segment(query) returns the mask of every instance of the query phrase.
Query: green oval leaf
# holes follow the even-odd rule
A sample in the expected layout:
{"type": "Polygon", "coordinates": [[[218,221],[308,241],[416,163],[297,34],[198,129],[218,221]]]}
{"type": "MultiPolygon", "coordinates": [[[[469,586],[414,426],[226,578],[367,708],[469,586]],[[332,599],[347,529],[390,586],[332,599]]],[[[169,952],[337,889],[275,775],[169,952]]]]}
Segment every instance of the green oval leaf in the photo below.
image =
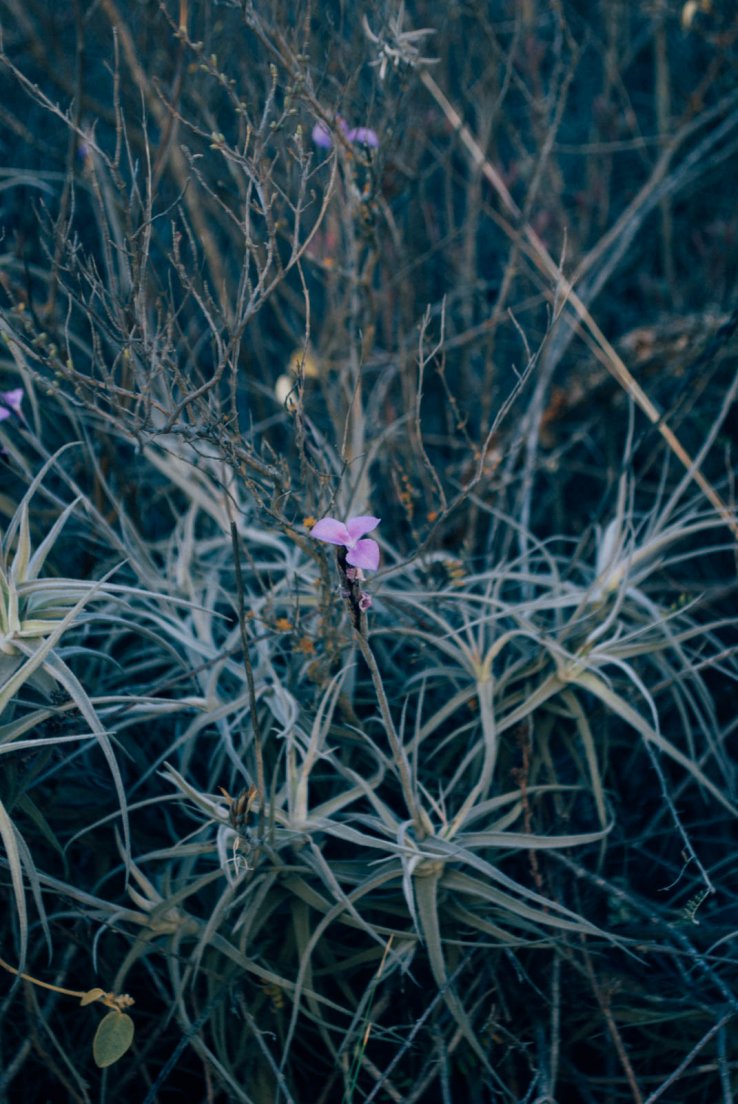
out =
{"type": "Polygon", "coordinates": [[[125,1013],[111,1011],[100,1022],[93,1041],[93,1054],[96,1065],[100,1068],[108,1067],[117,1061],[128,1049],[132,1042],[134,1034],[134,1024],[131,1018],[125,1013]]]}

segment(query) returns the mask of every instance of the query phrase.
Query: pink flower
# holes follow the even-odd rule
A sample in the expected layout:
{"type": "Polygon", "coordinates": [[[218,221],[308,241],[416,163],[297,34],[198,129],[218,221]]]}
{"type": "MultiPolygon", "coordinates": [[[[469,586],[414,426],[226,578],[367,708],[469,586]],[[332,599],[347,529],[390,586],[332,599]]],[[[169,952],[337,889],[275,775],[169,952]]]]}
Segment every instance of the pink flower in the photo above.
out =
{"type": "Polygon", "coordinates": [[[375,529],[379,524],[381,519],[371,516],[358,516],[350,518],[344,523],[329,517],[320,520],[312,527],[310,535],[316,539],[331,544],[342,546],[347,550],[346,562],[354,567],[374,571],[378,568],[380,551],[377,542],[371,539],[360,539],[367,533],[375,529]]]}
{"type": "Polygon", "coordinates": [[[13,413],[22,420],[21,403],[24,396],[24,391],[21,387],[20,388],[5,392],[0,391],[0,421],[7,419],[13,413]]]}

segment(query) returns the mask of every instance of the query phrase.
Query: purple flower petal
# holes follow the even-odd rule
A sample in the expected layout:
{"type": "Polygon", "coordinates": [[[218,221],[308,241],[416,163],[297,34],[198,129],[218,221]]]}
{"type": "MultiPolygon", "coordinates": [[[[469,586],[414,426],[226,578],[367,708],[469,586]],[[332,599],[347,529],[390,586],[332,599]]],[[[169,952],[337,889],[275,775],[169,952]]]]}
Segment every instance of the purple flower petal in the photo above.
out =
{"type": "Polygon", "coordinates": [[[353,544],[367,533],[375,529],[380,523],[381,519],[376,517],[363,515],[349,518],[346,524],[346,529],[349,535],[350,539],[346,544],[353,544]]]}
{"type": "Polygon", "coordinates": [[[6,419],[11,416],[11,411],[4,407],[0,406],[0,423],[6,419]]]}
{"type": "Polygon", "coordinates": [[[376,572],[379,562],[380,551],[378,543],[370,538],[365,540],[360,540],[348,552],[346,558],[347,563],[359,568],[376,572]]]}
{"type": "Polygon", "coordinates": [[[348,546],[351,542],[351,537],[346,525],[333,518],[327,517],[320,520],[314,525],[310,531],[310,535],[318,540],[336,545],[348,546]]]}
{"type": "Polygon", "coordinates": [[[373,129],[364,127],[357,127],[346,132],[347,138],[351,141],[373,148],[379,148],[379,140],[377,134],[373,129]]]}
{"type": "Polygon", "coordinates": [[[18,415],[21,415],[21,405],[24,395],[23,387],[6,392],[0,392],[0,401],[4,404],[12,411],[18,415]]]}
{"type": "Polygon", "coordinates": [[[333,140],[330,132],[327,126],[322,122],[317,122],[312,129],[311,135],[314,145],[321,149],[331,149],[333,145],[333,140]]]}

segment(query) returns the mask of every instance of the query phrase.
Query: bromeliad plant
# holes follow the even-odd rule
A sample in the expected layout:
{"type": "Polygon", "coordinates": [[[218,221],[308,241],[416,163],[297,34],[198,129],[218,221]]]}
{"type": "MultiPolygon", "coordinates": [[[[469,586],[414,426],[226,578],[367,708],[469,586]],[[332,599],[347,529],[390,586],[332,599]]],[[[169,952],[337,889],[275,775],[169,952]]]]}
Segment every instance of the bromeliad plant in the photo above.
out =
{"type": "MultiPolygon", "coordinates": [[[[575,565],[530,535],[526,558],[490,557],[496,566],[431,585],[444,554],[389,567],[370,623],[356,623],[351,602],[338,628],[343,664],[325,679],[306,640],[321,648],[322,613],[304,544],[256,525],[245,503],[237,525],[250,550],[240,569],[247,629],[242,637],[231,599],[236,575],[226,509],[212,473],[202,462],[191,479],[180,478],[179,519],[156,553],[170,566],[167,600],[147,611],[155,631],[111,658],[129,656],[121,671],[160,669],[178,690],[167,697],[126,684],[127,694],[89,694],[100,723],[122,738],[140,719],[158,719],[142,750],[127,742],[140,765],[125,785],[132,830],[154,802],[158,813],[156,845],[128,860],[131,905],[115,892],[114,865],[93,893],[28,866],[29,849],[13,826],[2,833],[15,884],[74,901],[76,910],[129,940],[113,988],[134,988],[129,975],[143,963],[156,973],[180,1026],[238,1101],[248,1077],[251,1101],[273,1101],[277,1084],[287,1100],[301,1101],[297,1071],[305,1047],[326,1078],[338,1071],[347,1095],[368,1089],[374,1056],[361,1045],[369,1015],[377,1026],[371,1045],[382,1047],[407,1016],[424,1017],[450,1050],[464,1048],[506,1099],[510,1097],[488,1052],[486,996],[510,961],[525,975],[543,955],[569,956],[584,937],[604,955],[616,943],[579,903],[548,857],[605,853],[619,826],[609,783],[608,740],[630,756],[658,753],[656,764],[730,813],[733,808],[717,773],[725,767],[699,672],[677,681],[669,677],[672,663],[686,671],[711,643],[686,606],[670,611],[654,587],[662,558],[683,537],[710,531],[715,518],[674,503],[630,526],[619,512],[589,557],[575,565]],[[264,788],[254,785],[256,732],[262,736],[264,788]]],[[[342,586],[380,565],[374,516],[317,522],[312,537],[336,547],[342,586]]],[[[5,547],[5,577],[15,579],[20,624],[29,627],[26,587],[55,580],[21,565],[36,561],[21,509],[5,547]]],[[[1,730],[3,741],[23,750],[40,746],[23,728],[43,715],[16,694],[17,715],[1,730]]],[[[11,642],[26,664],[60,626],[34,639],[16,633],[11,642]]],[[[44,656],[52,683],[67,658],[54,644],[44,656]]],[[[97,591],[111,601],[119,592],[108,582],[97,591]]],[[[86,606],[67,629],[81,630],[86,606]]]]}
{"type": "MultiPolygon", "coordinates": [[[[234,797],[212,776],[209,790],[196,785],[170,762],[162,775],[194,813],[194,831],[166,851],[170,896],[158,896],[156,915],[179,915],[172,940],[193,939],[193,977],[217,971],[223,985],[245,985],[253,1033],[277,992],[280,1046],[268,1060],[285,1078],[295,1049],[316,1035],[330,1065],[345,1069],[347,1092],[356,1075],[350,1056],[366,1011],[361,977],[385,958],[384,982],[427,964],[446,1012],[491,1079],[496,1078],[475,1023],[474,1003],[451,978],[464,954],[474,972],[475,956],[494,947],[511,953],[548,946],[556,937],[585,935],[604,938],[598,927],[514,870],[504,870],[507,857],[602,843],[611,828],[606,816],[583,832],[537,833],[528,818],[534,801],[575,800],[583,784],[531,781],[507,790],[495,787],[499,700],[490,665],[481,663],[463,699],[456,693],[441,706],[433,704],[441,669],[430,668],[418,693],[402,668],[402,688],[385,658],[372,650],[385,634],[406,640],[410,653],[425,635],[406,624],[367,631],[348,601],[352,638],[368,666],[380,716],[365,707],[358,717],[347,694],[347,670],[335,674],[312,709],[294,680],[278,672],[262,646],[251,658],[257,694],[253,731],[272,732],[264,747],[265,777],[271,780],[262,799],[253,783],[234,797]],[[453,715],[474,698],[477,719],[457,727],[453,715]],[[452,751],[458,767],[439,771],[434,759],[452,751]],[[201,915],[196,902],[205,893],[210,901],[201,915]],[[213,881],[215,856],[224,881],[213,881]],[[182,912],[185,894],[191,906],[182,912]]],[[[365,534],[377,528],[378,518],[361,516],[345,523],[326,517],[311,529],[314,538],[337,546],[341,579],[356,584],[354,573],[378,567],[379,549],[365,534]]],[[[124,985],[126,972],[151,944],[146,932],[138,938],[115,984],[124,985]]],[[[453,639],[470,631],[447,623],[448,643],[440,648],[463,659],[464,647],[453,639]]],[[[182,1016],[190,1020],[183,980],[177,982],[176,997],[182,1016]]],[[[213,1046],[223,1021],[218,1009],[213,1014],[213,1046]]],[[[139,864],[156,868],[162,857],[142,855],[139,864]]],[[[386,596],[395,603],[404,588],[395,587],[386,596]]],[[[310,610],[308,587],[303,594],[305,614],[310,610]]],[[[237,718],[220,711],[229,727],[237,718]]]]}
{"type": "MultiPolygon", "coordinates": [[[[33,797],[33,788],[56,752],[59,758],[52,772],[96,746],[102,751],[114,788],[117,808],[108,812],[119,824],[124,872],[131,871],[131,842],[128,789],[112,739],[141,717],[159,717],[202,709],[205,699],[197,695],[140,694],[126,682],[123,693],[106,691],[106,684],[119,690],[113,677],[101,675],[100,666],[110,674],[119,668],[115,652],[119,638],[133,637],[147,643],[154,657],[164,654],[171,663],[184,663],[176,649],[192,642],[195,664],[207,646],[186,633],[185,621],[191,602],[164,596],[143,587],[110,582],[115,566],[96,581],[46,573],[47,563],[69,559],[65,530],[70,524],[87,525],[98,541],[107,536],[115,553],[128,552],[129,573],[151,582],[151,563],[129,532],[119,539],[78,485],[63,471],[62,456],[69,445],[47,460],[31,481],[0,542],[0,764],[0,835],[10,876],[17,917],[19,971],[23,973],[29,946],[29,920],[26,891],[30,889],[49,949],[52,939],[42,888],[49,880],[37,865],[33,848],[25,840],[28,823],[63,857],[52,815],[33,797]],[[34,548],[32,537],[34,508],[43,494],[56,504],[56,496],[41,485],[50,473],[61,473],[76,494],[34,548]]],[[[78,887],[68,886],[72,897],[78,887]]]]}
{"type": "MultiPolygon", "coordinates": [[[[64,658],[62,642],[92,600],[107,596],[105,580],[99,583],[43,576],[43,568],[80,500],[73,501],[64,509],[36,549],[32,547],[29,516],[32,503],[44,477],[59,457],[53,457],[44,465],[30,485],[5,532],[0,547],[0,717],[0,753],[36,751],[46,745],[93,740],[101,747],[114,781],[121,810],[125,837],[129,841],[125,791],[110,738],[90,697],[64,658]],[[45,739],[34,735],[34,729],[52,716],[61,700],[78,710],[90,729],[77,736],[45,739]],[[24,688],[41,697],[41,704],[33,707],[28,699],[20,709],[16,703],[24,688]]],[[[14,804],[43,824],[51,837],[53,833],[27,795],[6,793],[4,802],[0,800],[0,831],[10,871],[19,924],[21,972],[24,967],[28,944],[28,922],[23,875],[28,879],[48,940],[49,932],[33,857],[11,816],[14,804]]]]}
{"type": "MultiPolygon", "coordinates": [[[[65,635],[77,622],[88,604],[95,598],[110,597],[112,591],[106,579],[98,582],[42,575],[46,562],[62,535],[65,526],[81,502],[79,497],[63,509],[36,549],[32,547],[29,516],[33,501],[45,476],[58,459],[58,455],[49,460],[35,476],[0,541],[0,711],[5,711],[22,686],[29,685],[49,697],[56,690],[63,688],[95,731],[101,734],[103,728],[87,697],[62,657],[58,646],[65,635]]],[[[14,737],[7,727],[4,731],[5,743],[14,737]]]]}

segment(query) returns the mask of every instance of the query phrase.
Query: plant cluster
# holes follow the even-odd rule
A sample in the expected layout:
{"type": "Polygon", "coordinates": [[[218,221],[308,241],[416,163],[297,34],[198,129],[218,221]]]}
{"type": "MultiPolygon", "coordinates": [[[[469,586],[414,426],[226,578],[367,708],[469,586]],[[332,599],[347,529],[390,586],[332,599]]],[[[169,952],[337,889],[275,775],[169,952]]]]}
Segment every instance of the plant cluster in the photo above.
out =
{"type": "Polygon", "coordinates": [[[738,1092],[735,840],[736,517],[734,478],[736,207],[727,180],[738,166],[738,18],[728,2],[581,5],[530,0],[373,0],[372,4],[76,0],[69,7],[0,0],[1,177],[0,354],[0,885],[3,902],[0,1013],[0,1100],[120,1101],[186,1099],[249,1104],[470,1103],[728,1104],[738,1092]]]}

